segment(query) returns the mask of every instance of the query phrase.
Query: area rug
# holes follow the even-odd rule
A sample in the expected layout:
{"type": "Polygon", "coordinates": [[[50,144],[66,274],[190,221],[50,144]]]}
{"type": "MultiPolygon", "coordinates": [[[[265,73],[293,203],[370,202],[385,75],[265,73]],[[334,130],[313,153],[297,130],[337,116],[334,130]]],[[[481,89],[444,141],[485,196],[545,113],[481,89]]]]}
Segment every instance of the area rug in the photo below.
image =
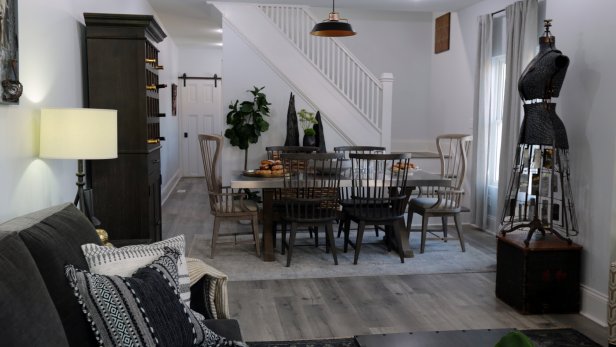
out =
{"type": "MultiPolygon", "coordinates": [[[[520,330],[529,337],[536,347],[600,347],[601,345],[596,343],[578,331],[573,329],[541,329],[537,330],[520,330]]],[[[353,338],[341,338],[339,339],[305,340],[287,341],[248,342],[250,347],[359,347],[353,338]]]]}
{"type": "MultiPolygon", "coordinates": [[[[187,252],[190,257],[202,259],[209,264],[229,275],[229,281],[287,279],[386,275],[431,274],[481,272],[494,272],[496,268],[495,236],[466,226],[466,252],[462,252],[458,240],[443,242],[439,240],[428,241],[425,252],[420,254],[419,249],[420,233],[416,232],[411,233],[411,246],[415,257],[405,259],[405,263],[401,263],[397,252],[387,252],[380,237],[376,237],[374,230],[366,231],[363,244],[357,265],[353,265],[354,252],[352,248],[346,253],[342,252],[343,238],[336,238],[339,265],[335,265],[331,254],[325,252],[325,246],[314,247],[314,239],[309,238],[307,233],[299,234],[293,253],[291,267],[286,267],[286,256],[280,254],[279,243],[276,252],[276,262],[265,262],[256,256],[254,244],[246,243],[219,244],[214,258],[210,258],[210,239],[208,235],[196,235],[190,244],[187,252]]],[[[234,225],[235,229],[249,226],[234,225]]]]}

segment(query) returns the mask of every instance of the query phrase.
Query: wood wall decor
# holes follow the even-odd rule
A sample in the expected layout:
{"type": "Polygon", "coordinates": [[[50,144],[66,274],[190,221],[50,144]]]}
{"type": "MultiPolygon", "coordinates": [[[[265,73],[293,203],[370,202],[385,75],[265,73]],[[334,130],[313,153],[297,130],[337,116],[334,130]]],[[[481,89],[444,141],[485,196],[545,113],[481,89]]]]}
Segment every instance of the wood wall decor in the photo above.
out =
{"type": "Polygon", "coordinates": [[[173,83],[171,87],[172,107],[172,116],[176,116],[177,114],[177,84],[173,83]]]}
{"type": "Polygon", "coordinates": [[[449,12],[445,14],[436,18],[435,23],[435,54],[437,54],[449,50],[450,42],[450,21],[451,13],[449,12]]]}
{"type": "Polygon", "coordinates": [[[18,65],[18,0],[0,0],[0,78],[2,89],[2,95],[0,103],[7,104],[18,104],[21,95],[23,91],[23,85],[19,82],[18,65]]]}

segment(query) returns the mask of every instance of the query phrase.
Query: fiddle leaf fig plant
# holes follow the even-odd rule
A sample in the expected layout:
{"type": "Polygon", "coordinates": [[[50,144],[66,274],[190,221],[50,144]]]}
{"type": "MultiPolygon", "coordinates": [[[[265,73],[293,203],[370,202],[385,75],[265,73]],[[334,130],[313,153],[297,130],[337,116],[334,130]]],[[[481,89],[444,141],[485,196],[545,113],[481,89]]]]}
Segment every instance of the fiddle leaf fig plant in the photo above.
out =
{"type": "Polygon", "coordinates": [[[254,89],[249,91],[253,95],[253,100],[242,101],[241,103],[237,100],[229,105],[229,111],[226,122],[230,126],[225,132],[224,136],[229,139],[232,146],[236,146],[243,150],[245,155],[244,162],[244,171],[247,167],[248,149],[251,143],[257,143],[261,134],[269,129],[269,124],[264,117],[269,117],[269,105],[271,105],[267,100],[266,96],[262,91],[265,87],[259,88],[255,86],[254,89]]]}

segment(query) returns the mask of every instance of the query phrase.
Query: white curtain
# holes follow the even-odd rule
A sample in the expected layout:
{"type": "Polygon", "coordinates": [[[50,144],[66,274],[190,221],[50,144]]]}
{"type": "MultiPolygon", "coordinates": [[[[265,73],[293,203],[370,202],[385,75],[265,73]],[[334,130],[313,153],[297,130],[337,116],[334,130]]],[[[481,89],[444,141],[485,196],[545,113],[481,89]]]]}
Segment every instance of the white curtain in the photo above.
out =
{"type": "Polygon", "coordinates": [[[506,8],[507,37],[505,91],[503,113],[503,122],[499,172],[498,195],[498,210],[497,217],[501,218],[504,205],[506,192],[508,187],[522,120],[521,100],[518,91],[518,80],[523,70],[535,54],[538,43],[538,0],[525,0],[516,2],[506,8]]]}
{"type": "Polygon", "coordinates": [[[474,215],[473,221],[480,228],[487,229],[487,174],[488,170],[487,161],[488,157],[489,123],[490,97],[491,81],[490,74],[491,70],[492,52],[493,20],[491,14],[479,16],[479,33],[478,56],[478,63],[476,71],[476,80],[475,113],[473,129],[473,142],[474,174],[470,177],[475,177],[473,188],[474,204],[471,209],[474,215]]]}

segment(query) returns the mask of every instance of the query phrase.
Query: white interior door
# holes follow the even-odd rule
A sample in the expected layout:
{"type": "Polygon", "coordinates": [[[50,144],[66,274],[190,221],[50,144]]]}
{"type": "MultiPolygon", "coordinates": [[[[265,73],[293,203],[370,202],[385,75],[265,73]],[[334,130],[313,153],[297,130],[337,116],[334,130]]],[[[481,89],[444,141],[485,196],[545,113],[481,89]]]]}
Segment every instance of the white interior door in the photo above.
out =
{"type": "Polygon", "coordinates": [[[197,177],[204,176],[201,156],[197,136],[199,134],[221,134],[222,130],[221,126],[222,122],[221,93],[222,88],[220,80],[216,82],[216,87],[214,80],[203,80],[197,79],[193,80],[186,80],[186,86],[183,79],[179,84],[180,103],[180,113],[181,127],[180,131],[181,147],[181,161],[183,177],[197,177]]]}

